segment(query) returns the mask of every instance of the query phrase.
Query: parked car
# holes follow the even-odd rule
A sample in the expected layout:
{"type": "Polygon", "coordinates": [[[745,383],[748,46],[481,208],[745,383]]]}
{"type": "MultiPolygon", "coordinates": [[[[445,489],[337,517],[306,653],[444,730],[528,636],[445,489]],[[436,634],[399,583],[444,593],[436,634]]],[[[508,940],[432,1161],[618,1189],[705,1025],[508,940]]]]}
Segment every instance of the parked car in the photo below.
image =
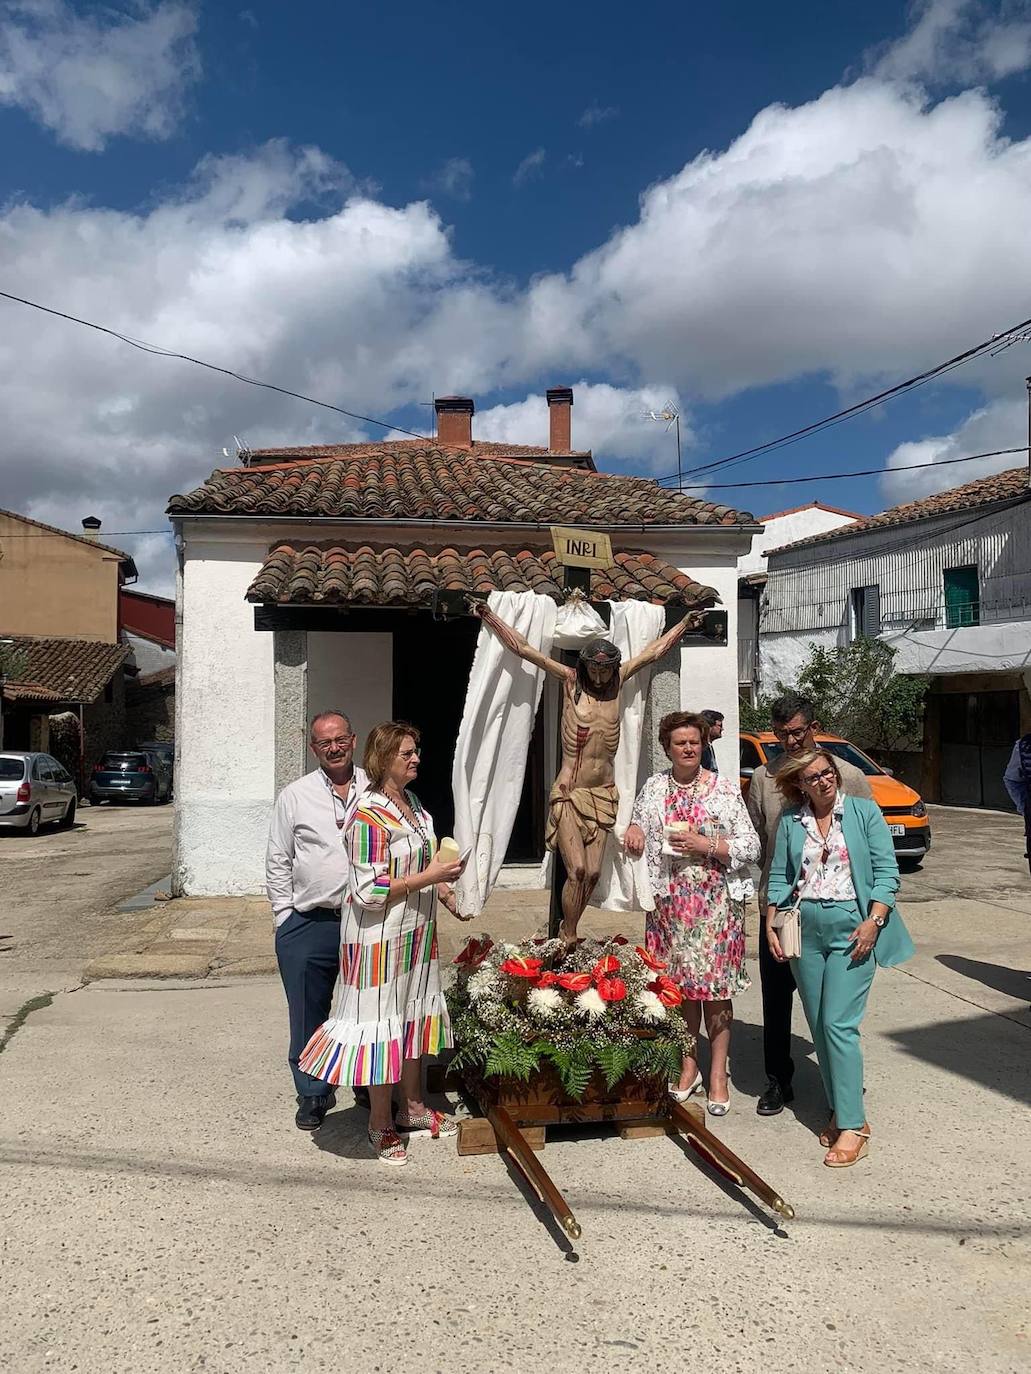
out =
{"type": "Polygon", "coordinates": [[[60,762],[47,753],[3,751],[0,755],[0,825],[26,829],[32,835],[36,835],[43,824],[53,823],[67,829],[74,822],[78,797],[75,782],[60,762]]]}
{"type": "Polygon", "coordinates": [[[166,761],[157,754],[147,750],[108,751],[93,768],[89,789],[91,801],[96,804],[106,801],[143,801],[155,804],[169,799],[172,791],[172,771],[166,761]]]}
{"type": "MultiPolygon", "coordinates": [[[[854,744],[834,735],[820,734],[815,737],[820,746],[858,768],[867,776],[874,797],[881,809],[893,838],[897,858],[922,859],[931,846],[931,828],[925,805],[918,793],[892,776],[889,770],[882,768],[854,744]]],[[[752,774],[756,768],[783,753],[783,747],[772,732],[740,734],[741,790],[745,796],[752,774]]]]}
{"type": "Polygon", "coordinates": [[[174,743],[166,741],[144,741],[139,744],[138,748],[158,754],[171,766],[174,766],[175,750],[174,743]]]}

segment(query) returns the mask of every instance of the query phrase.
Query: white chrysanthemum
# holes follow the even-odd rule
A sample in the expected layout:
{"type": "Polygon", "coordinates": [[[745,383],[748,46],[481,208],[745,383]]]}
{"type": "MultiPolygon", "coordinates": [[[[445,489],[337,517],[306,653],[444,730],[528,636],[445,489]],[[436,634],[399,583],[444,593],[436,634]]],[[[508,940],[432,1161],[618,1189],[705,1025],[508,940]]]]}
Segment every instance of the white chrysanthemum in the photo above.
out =
{"type": "Polygon", "coordinates": [[[577,1008],[585,1015],[593,1019],[605,1013],[607,1004],[596,989],[592,987],[587,989],[575,999],[577,1008]]]}
{"type": "Polygon", "coordinates": [[[475,1001],[487,993],[490,989],[495,977],[495,971],[489,967],[483,967],[473,974],[468,981],[468,991],[471,999],[475,1001]]]}
{"type": "Polygon", "coordinates": [[[635,1003],[642,1020],[649,1021],[656,1021],[666,1018],[666,1008],[656,994],[648,990],[642,990],[635,999],[635,1003]]]}
{"type": "Polygon", "coordinates": [[[546,1018],[551,1016],[564,1005],[561,993],[556,988],[532,988],[528,995],[528,1003],[530,1010],[542,1017],[546,1018]]]}

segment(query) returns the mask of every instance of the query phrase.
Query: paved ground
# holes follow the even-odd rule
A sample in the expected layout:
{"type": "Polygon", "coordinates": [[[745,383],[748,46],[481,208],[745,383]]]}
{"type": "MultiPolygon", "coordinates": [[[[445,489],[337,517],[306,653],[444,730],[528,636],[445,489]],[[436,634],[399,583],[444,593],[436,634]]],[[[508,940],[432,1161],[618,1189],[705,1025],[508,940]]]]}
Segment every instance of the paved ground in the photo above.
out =
{"type": "MultiPolygon", "coordinates": [[[[732,1113],[714,1127],[794,1204],[798,1219],[782,1228],[730,1186],[720,1186],[667,1139],[626,1142],[600,1134],[550,1139],[543,1158],[584,1228],[574,1252],[561,1241],[498,1157],[459,1159],[450,1147],[420,1140],[404,1175],[378,1167],[363,1153],[364,1116],[343,1101],[314,1140],[292,1128],[281,991],[271,978],[96,982],[31,1015],[0,1058],[0,1149],[7,1185],[0,1199],[5,1298],[0,1313],[0,1366],[15,1371],[181,1371],[463,1369],[680,1369],[692,1358],[718,1370],[1017,1371],[1028,1368],[1027,1298],[1031,1253],[1027,1119],[1031,1025],[1026,984],[1031,888],[1012,817],[936,812],[936,847],[923,872],[906,878],[906,912],[921,953],[905,970],[879,971],[864,1032],[873,1151],[855,1170],[826,1171],[811,1129],[823,1117],[810,1043],[796,1012],[796,1058],[803,1058],[796,1109],[768,1122],[757,1118],[759,1009],[755,988],[737,1002],[732,1113]]],[[[537,911],[523,894],[501,894],[489,925],[531,925],[537,911]]]]}
{"type": "Polygon", "coordinates": [[[80,981],[84,964],[105,949],[123,947],[134,919],[111,910],[121,898],[140,890],[170,871],[172,807],[80,807],[74,827],[66,832],[46,826],[35,838],[0,827],[0,1031],[27,1001],[44,993],[74,986],[80,981]]]}

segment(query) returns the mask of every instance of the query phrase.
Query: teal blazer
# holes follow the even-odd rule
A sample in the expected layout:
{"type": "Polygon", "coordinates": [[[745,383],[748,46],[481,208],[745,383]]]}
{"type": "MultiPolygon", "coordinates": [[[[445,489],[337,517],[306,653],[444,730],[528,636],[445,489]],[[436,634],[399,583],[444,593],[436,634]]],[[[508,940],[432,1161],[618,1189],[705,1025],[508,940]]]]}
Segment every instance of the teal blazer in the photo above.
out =
{"type": "MultiPolygon", "coordinates": [[[[879,965],[887,967],[904,962],[915,954],[915,946],[895,904],[900,879],[891,836],[877,802],[864,798],[845,796],[842,828],[849,855],[851,873],[860,911],[865,917],[874,901],[884,903],[891,913],[874,946],[874,958],[879,965]]],[[[799,872],[806,833],[801,819],[799,806],[784,811],[779,822],[768,886],[768,902],[779,907],[789,904],[799,872]]]]}

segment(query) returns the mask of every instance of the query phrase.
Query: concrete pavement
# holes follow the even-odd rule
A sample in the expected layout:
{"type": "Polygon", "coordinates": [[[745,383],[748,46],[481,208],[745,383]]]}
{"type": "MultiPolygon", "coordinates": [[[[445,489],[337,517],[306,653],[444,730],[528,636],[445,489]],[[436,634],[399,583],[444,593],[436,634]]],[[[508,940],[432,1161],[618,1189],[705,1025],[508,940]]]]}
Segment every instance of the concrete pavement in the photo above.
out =
{"type": "MultiPolygon", "coordinates": [[[[559,1239],[499,1157],[459,1158],[448,1144],[416,1141],[409,1169],[397,1175],[365,1155],[364,1116],[344,1100],[313,1139],[293,1129],[282,992],[274,978],[96,982],[31,1015],[0,1058],[0,1158],[6,1166],[0,1216],[5,1241],[0,1366],[18,1371],[181,1371],[462,1369],[680,1369],[689,1359],[722,1370],[1016,1371],[1028,1367],[1027,1300],[1031,1243],[1026,1119],[1031,1028],[1023,982],[1031,909],[1013,821],[955,814],[939,825],[942,865],[918,876],[905,910],[921,953],[907,969],[878,972],[864,1029],[873,1142],[871,1157],[852,1170],[827,1171],[813,1133],[824,1112],[803,1018],[795,1011],[796,1058],[802,1058],[795,1109],[768,1121],[753,1113],[761,1086],[758,989],[737,1000],[731,1114],[713,1126],[794,1204],[798,1219],[783,1227],[734,1189],[717,1183],[668,1139],[623,1142],[602,1132],[554,1132],[542,1157],[584,1228],[575,1252],[559,1239]]],[[[448,923],[450,944],[469,929],[448,923]]]]}

